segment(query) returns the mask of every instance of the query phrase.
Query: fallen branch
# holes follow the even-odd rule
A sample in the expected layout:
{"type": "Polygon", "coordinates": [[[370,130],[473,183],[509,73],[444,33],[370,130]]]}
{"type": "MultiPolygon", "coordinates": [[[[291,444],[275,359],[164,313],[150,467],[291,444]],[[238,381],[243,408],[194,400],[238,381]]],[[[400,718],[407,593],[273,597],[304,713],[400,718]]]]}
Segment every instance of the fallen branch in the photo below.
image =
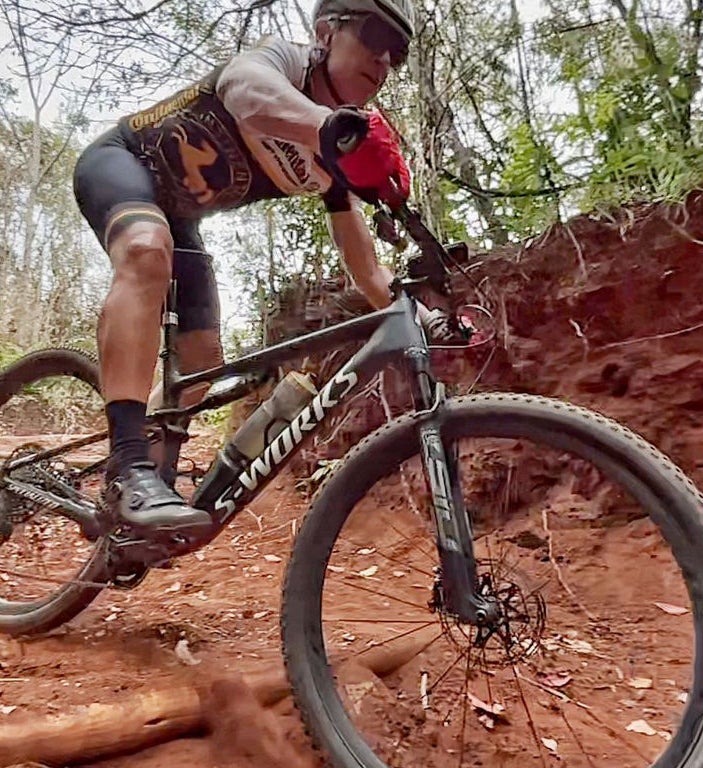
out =
{"type": "MultiPolygon", "coordinates": [[[[15,715],[0,727],[0,766],[33,762],[54,765],[69,765],[136,751],[176,738],[208,732],[213,719],[209,710],[215,688],[221,692],[226,681],[220,678],[206,684],[176,684],[166,689],[136,694],[114,704],[91,704],[66,713],[42,717],[15,715]]],[[[350,658],[382,679],[408,662],[430,644],[440,633],[436,624],[395,643],[380,644],[350,658]]],[[[282,662],[276,669],[245,675],[233,683],[232,689],[245,686],[260,707],[271,707],[285,698],[290,692],[282,662]]],[[[335,665],[346,660],[341,657],[331,660],[335,665]]]]}

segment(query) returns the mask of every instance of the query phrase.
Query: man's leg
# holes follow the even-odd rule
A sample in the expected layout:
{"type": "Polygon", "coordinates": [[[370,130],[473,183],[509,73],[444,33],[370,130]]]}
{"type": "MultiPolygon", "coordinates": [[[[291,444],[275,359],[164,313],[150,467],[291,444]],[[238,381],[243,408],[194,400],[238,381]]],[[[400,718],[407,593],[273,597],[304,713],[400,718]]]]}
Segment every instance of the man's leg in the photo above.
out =
{"type": "MultiPolygon", "coordinates": [[[[177,351],[180,372],[184,374],[196,372],[221,365],[223,360],[219,329],[196,330],[179,333],[177,339],[177,351]]],[[[190,388],[181,394],[179,405],[185,407],[198,403],[203,397],[209,388],[209,384],[205,383],[190,388]]],[[[160,381],[150,394],[147,408],[149,412],[161,407],[163,402],[163,392],[162,385],[160,381]]],[[[164,444],[159,440],[150,446],[149,453],[152,460],[160,465],[164,462],[164,444]]],[[[171,485],[175,483],[176,478],[175,469],[165,469],[165,475],[171,485]]]]}
{"type": "MultiPolygon", "coordinates": [[[[171,222],[171,231],[177,244],[173,259],[173,275],[177,282],[176,311],[179,321],[179,330],[176,340],[179,371],[184,374],[196,372],[221,365],[223,361],[220,333],[220,311],[218,290],[211,257],[206,252],[198,230],[197,222],[177,220],[171,222]]],[[[179,404],[185,406],[199,403],[210,385],[206,383],[191,388],[182,393],[179,404]]],[[[150,395],[148,406],[149,411],[161,407],[163,400],[162,386],[160,382],[150,395]]],[[[163,443],[156,443],[151,446],[150,454],[157,463],[164,464],[163,443]]],[[[166,468],[166,474],[172,485],[176,478],[166,468]]]]}
{"type": "Polygon", "coordinates": [[[148,443],[144,430],[146,403],[159,350],[161,310],[171,275],[172,241],[167,222],[135,221],[123,229],[110,241],[109,252],[114,271],[112,286],[101,313],[98,330],[102,386],[109,428],[113,469],[120,479],[115,501],[120,518],[136,527],[148,529],[173,530],[210,525],[208,513],[189,508],[176,493],[165,485],[152,465],[148,464],[148,443]]]}
{"type": "MultiPolygon", "coordinates": [[[[223,357],[219,329],[217,329],[195,330],[179,333],[177,345],[180,368],[182,373],[192,373],[222,365],[223,357]]],[[[192,387],[184,392],[181,399],[181,405],[186,406],[194,404],[200,401],[210,386],[208,383],[192,387]]]]}
{"type": "Polygon", "coordinates": [[[106,498],[123,522],[143,529],[145,537],[155,530],[169,532],[211,525],[206,512],[189,508],[179,496],[162,481],[152,464],[147,463],[147,442],[144,435],[144,415],[159,345],[161,307],[171,275],[173,243],[166,215],[156,204],[151,174],[127,148],[119,131],[114,129],[100,137],[82,153],[74,171],[74,190],[79,207],[110,256],[114,270],[113,281],[99,320],[98,337],[102,385],[110,434],[111,458],[108,467],[110,481],[106,490],[106,498]]]}
{"type": "MultiPolygon", "coordinates": [[[[179,320],[179,330],[177,341],[179,368],[182,373],[191,373],[220,365],[223,361],[220,337],[220,306],[216,278],[211,257],[207,254],[196,222],[180,221],[171,222],[176,244],[173,261],[173,273],[178,285],[176,296],[176,310],[179,320]]],[[[200,385],[184,392],[181,401],[181,405],[189,405],[199,402],[207,390],[208,385],[200,385]]]]}
{"type": "Polygon", "coordinates": [[[151,385],[160,342],[160,315],[171,272],[172,239],[167,223],[136,221],[120,232],[109,245],[109,253],[114,271],[112,284],[99,318],[98,335],[103,396],[106,403],[112,443],[111,450],[115,470],[122,476],[131,465],[148,459],[147,441],[144,432],[144,416],[141,405],[146,402],[151,385]]]}

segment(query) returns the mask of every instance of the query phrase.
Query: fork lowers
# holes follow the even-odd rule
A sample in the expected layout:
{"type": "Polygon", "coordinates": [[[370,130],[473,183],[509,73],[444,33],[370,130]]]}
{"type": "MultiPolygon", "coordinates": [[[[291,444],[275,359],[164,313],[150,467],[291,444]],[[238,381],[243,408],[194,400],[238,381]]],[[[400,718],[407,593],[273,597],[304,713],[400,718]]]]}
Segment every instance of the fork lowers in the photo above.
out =
{"type": "Polygon", "coordinates": [[[476,593],[476,585],[467,584],[467,573],[475,573],[475,564],[470,563],[463,553],[439,546],[439,554],[441,565],[440,574],[441,582],[442,604],[441,608],[444,613],[455,616],[460,623],[478,626],[485,626],[494,624],[499,620],[501,613],[499,603],[491,596],[483,596],[476,593]]]}

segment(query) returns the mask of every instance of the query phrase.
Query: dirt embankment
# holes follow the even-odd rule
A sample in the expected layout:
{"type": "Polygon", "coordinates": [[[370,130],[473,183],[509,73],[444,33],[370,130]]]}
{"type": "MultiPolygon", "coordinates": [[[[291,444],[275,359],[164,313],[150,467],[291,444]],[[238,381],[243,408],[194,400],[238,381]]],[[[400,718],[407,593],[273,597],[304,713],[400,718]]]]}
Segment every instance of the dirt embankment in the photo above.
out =
{"type": "Polygon", "coordinates": [[[502,348],[487,369],[481,383],[490,388],[507,388],[552,395],[597,409],[637,430],[678,462],[700,483],[703,395],[703,306],[700,299],[703,286],[703,195],[693,195],[685,207],[649,206],[618,212],[615,219],[580,217],[565,227],[555,228],[514,254],[494,254],[484,260],[479,280],[497,315],[502,348]]]}

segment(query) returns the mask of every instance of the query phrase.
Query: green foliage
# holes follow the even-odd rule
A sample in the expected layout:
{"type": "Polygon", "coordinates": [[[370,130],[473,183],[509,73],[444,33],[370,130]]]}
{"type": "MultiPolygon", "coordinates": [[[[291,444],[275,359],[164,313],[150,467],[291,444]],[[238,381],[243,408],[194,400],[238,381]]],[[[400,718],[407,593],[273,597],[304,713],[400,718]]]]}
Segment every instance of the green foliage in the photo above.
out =
{"type": "MultiPolygon", "coordinates": [[[[501,178],[501,186],[508,189],[514,189],[526,192],[537,192],[545,188],[555,187],[560,180],[551,174],[551,169],[558,167],[548,145],[536,143],[531,127],[526,123],[520,123],[510,134],[510,151],[501,178]]],[[[525,196],[512,198],[503,209],[507,224],[519,237],[528,234],[536,234],[545,229],[555,219],[556,211],[554,200],[558,197],[556,193],[551,196],[525,196]]]]}
{"type": "Polygon", "coordinates": [[[14,344],[9,340],[0,340],[0,370],[3,370],[17,359],[22,356],[22,352],[21,348],[14,344]]]}
{"type": "MultiPolygon", "coordinates": [[[[392,74],[379,102],[399,131],[412,169],[415,201],[444,240],[470,239],[486,247],[535,235],[560,218],[642,200],[679,200],[703,178],[700,79],[701,13],[651,0],[604,4],[586,0],[544,0],[539,21],[525,20],[535,5],[497,0],[440,0],[418,5],[418,36],[408,67],[392,74]]],[[[80,147],[74,136],[95,117],[75,92],[60,122],[49,129],[8,112],[18,86],[0,79],[0,95],[6,108],[0,121],[0,178],[4,196],[0,212],[0,292],[13,300],[0,305],[1,339],[25,345],[80,337],[91,338],[105,282],[107,263],[81,221],[72,199],[70,176],[80,147]],[[40,139],[40,164],[31,165],[33,142],[40,139]]],[[[26,6],[24,23],[47,52],[68,28],[83,60],[68,68],[71,79],[87,69],[86,59],[100,65],[101,78],[90,85],[93,103],[130,107],[134,92],[146,88],[150,98],[159,84],[196,75],[267,33],[304,40],[304,11],[297,3],[189,2],[174,0],[145,14],[140,3],[105,0],[83,12],[97,24],[74,29],[69,12],[62,28],[60,8],[53,6],[52,31],[41,18],[41,9],[51,0],[26,6]],[[99,23],[101,17],[127,20],[99,23]]],[[[267,324],[277,312],[279,292],[341,272],[319,199],[300,198],[265,202],[216,218],[204,226],[207,244],[235,298],[228,302],[225,347],[232,354],[267,341],[267,324]]],[[[399,254],[380,243],[380,258],[395,269],[399,254]]]]}
{"type": "Polygon", "coordinates": [[[221,407],[200,413],[194,419],[194,425],[191,431],[197,431],[197,425],[201,424],[209,428],[218,430],[219,432],[223,432],[231,413],[232,406],[228,404],[221,407]]]}

